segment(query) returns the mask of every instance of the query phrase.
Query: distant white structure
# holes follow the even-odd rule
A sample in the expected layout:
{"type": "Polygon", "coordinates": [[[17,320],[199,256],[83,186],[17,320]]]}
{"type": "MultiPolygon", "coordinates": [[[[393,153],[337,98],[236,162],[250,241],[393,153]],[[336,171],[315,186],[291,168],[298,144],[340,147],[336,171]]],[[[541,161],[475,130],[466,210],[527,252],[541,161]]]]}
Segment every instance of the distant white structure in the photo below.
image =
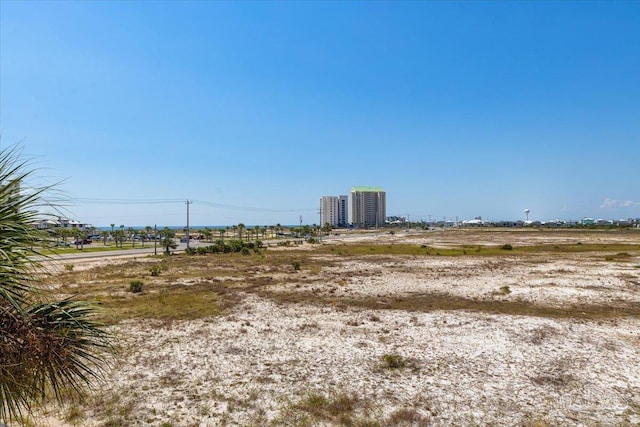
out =
{"type": "Polygon", "coordinates": [[[84,230],[92,227],[91,224],[84,223],[74,220],[59,216],[57,219],[45,219],[41,220],[34,225],[39,229],[62,228],[72,229],[75,228],[82,230],[84,230]]]}
{"type": "Polygon", "coordinates": [[[529,221],[529,217],[530,209],[528,209],[528,208],[524,210],[524,212],[526,216],[526,221],[529,221]]]}
{"type": "Polygon", "coordinates": [[[349,222],[356,227],[379,227],[385,225],[386,215],[386,194],[381,187],[369,187],[357,186],[352,188],[350,195],[349,218],[349,222]]]}
{"type": "Polygon", "coordinates": [[[334,227],[347,227],[348,211],[348,199],[346,195],[342,195],[340,196],[323,196],[320,200],[320,209],[321,227],[328,223],[334,227]]]}

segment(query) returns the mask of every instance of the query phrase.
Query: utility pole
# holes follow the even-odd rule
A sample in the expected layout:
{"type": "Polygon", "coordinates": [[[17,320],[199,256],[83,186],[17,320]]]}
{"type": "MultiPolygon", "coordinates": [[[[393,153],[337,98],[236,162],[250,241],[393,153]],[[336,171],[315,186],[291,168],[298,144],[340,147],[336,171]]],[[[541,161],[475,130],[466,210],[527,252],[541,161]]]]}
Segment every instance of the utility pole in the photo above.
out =
{"type": "Polygon", "coordinates": [[[303,216],[301,214],[299,217],[300,227],[302,227],[303,216]]]}
{"type": "Polygon", "coordinates": [[[192,201],[187,200],[185,203],[187,207],[187,214],[186,233],[186,237],[187,249],[189,249],[190,240],[189,227],[189,205],[193,203],[192,201]]]}
{"type": "Polygon", "coordinates": [[[157,255],[157,225],[158,224],[154,225],[154,255],[157,255]]]}

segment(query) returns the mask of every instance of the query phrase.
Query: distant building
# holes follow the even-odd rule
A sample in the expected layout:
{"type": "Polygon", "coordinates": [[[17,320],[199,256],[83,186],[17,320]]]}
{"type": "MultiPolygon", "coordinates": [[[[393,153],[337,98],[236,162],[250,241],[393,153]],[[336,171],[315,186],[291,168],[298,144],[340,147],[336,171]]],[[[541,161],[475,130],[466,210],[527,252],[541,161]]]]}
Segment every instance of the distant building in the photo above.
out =
{"type": "Polygon", "coordinates": [[[580,220],[581,225],[593,225],[595,224],[595,220],[592,218],[586,217],[580,220]]]}
{"type": "Polygon", "coordinates": [[[385,225],[386,213],[386,194],[381,187],[365,187],[357,186],[352,188],[350,195],[349,218],[350,224],[357,227],[378,227],[385,225]]]}
{"type": "Polygon", "coordinates": [[[348,199],[346,195],[341,196],[323,196],[320,200],[320,206],[321,224],[322,226],[328,223],[334,227],[343,227],[347,226],[348,214],[348,199]]]}
{"type": "Polygon", "coordinates": [[[90,224],[82,223],[78,221],[62,217],[57,217],[57,219],[43,219],[34,224],[36,228],[40,229],[63,228],[71,229],[76,228],[80,230],[88,229],[92,227],[90,224]]]}

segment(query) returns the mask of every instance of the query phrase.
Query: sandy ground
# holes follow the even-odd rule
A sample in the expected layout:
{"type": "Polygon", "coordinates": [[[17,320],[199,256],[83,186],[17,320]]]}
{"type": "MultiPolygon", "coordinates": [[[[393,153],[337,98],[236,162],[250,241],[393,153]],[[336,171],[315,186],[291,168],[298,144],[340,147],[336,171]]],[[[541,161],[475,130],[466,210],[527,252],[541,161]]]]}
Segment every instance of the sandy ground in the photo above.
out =
{"type": "MultiPolygon", "coordinates": [[[[304,425],[299,403],[310,394],[330,396],[350,395],[358,402],[350,414],[355,418],[377,421],[381,425],[483,425],[506,426],[520,425],[583,426],[640,425],[640,319],[623,317],[597,321],[504,315],[462,311],[414,312],[307,303],[288,304],[247,293],[242,302],[224,316],[190,321],[128,321],[113,328],[121,343],[121,354],[104,383],[80,407],[82,416],[75,426],[137,426],[304,425]],[[392,370],[384,363],[385,356],[398,356],[405,366],[392,370]],[[393,415],[409,408],[415,416],[400,423],[393,415]]],[[[587,257],[576,254],[558,257],[462,258],[408,257],[380,262],[344,261],[323,271],[328,280],[310,284],[288,284],[283,290],[314,290],[337,297],[419,295],[433,291],[466,297],[518,299],[559,307],[573,302],[640,304],[640,261],[637,257],[621,262],[606,262],[592,253],[587,257]],[[502,286],[509,286],[510,295],[497,294],[502,286]]],[[[508,241],[493,233],[476,244],[528,244],[581,241],[582,235],[543,233],[538,235],[511,233],[508,241]]],[[[404,239],[414,243],[447,246],[461,241],[442,232],[433,236],[383,236],[388,240],[404,239]]],[[[74,425],[63,420],[77,405],[39,418],[37,424],[46,427],[74,425]]],[[[311,425],[340,425],[335,421],[315,419],[311,425]]],[[[625,236],[618,241],[638,243],[637,236],[625,236]]],[[[89,268],[100,261],[93,260],[77,268],[89,268]]],[[[369,234],[354,239],[381,239],[369,234]]],[[[610,243],[619,237],[603,236],[610,243]]]]}

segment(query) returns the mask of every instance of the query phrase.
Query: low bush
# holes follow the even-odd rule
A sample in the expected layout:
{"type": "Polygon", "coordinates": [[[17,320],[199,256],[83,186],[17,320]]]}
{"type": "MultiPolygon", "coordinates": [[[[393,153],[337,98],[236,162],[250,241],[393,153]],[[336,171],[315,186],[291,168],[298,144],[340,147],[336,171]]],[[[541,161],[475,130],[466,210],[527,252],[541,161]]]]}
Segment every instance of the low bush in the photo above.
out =
{"type": "Polygon", "coordinates": [[[511,293],[510,287],[507,285],[500,287],[501,294],[507,295],[511,293]]]}
{"type": "Polygon", "coordinates": [[[390,369],[399,369],[405,367],[406,363],[403,357],[397,354],[393,353],[394,354],[384,354],[382,357],[383,367],[390,369]]]}
{"type": "Polygon", "coordinates": [[[514,247],[510,244],[505,244],[501,246],[500,249],[505,250],[512,250],[513,248],[514,247]]]}
{"type": "Polygon", "coordinates": [[[140,280],[132,280],[129,285],[130,285],[129,288],[130,292],[135,293],[139,293],[143,291],[143,282],[140,280]]]}

